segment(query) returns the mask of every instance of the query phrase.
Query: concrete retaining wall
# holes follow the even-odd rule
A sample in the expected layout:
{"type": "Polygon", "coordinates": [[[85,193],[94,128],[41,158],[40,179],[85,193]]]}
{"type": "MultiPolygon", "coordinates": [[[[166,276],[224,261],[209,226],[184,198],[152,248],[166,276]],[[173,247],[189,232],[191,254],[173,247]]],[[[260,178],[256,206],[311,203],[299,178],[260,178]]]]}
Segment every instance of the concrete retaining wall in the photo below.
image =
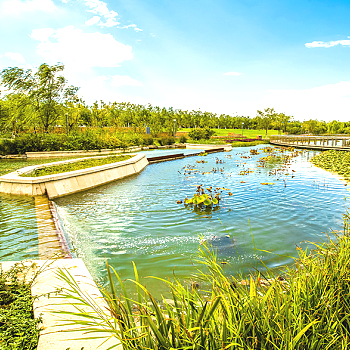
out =
{"type": "Polygon", "coordinates": [[[27,167],[5,175],[0,177],[0,192],[4,193],[35,196],[42,195],[46,195],[51,199],[92,188],[141,172],[148,164],[146,156],[142,154],[138,154],[128,160],[116,163],[106,164],[101,166],[57,174],[38,177],[22,177],[19,175],[31,172],[35,169],[45,167],[49,165],[66,163],[79,161],[77,160],[71,160],[27,167]]]}
{"type": "Polygon", "coordinates": [[[229,144],[220,145],[212,144],[192,144],[186,143],[186,148],[189,149],[209,149],[224,148],[225,151],[230,151],[232,150],[232,146],[229,144]]]}

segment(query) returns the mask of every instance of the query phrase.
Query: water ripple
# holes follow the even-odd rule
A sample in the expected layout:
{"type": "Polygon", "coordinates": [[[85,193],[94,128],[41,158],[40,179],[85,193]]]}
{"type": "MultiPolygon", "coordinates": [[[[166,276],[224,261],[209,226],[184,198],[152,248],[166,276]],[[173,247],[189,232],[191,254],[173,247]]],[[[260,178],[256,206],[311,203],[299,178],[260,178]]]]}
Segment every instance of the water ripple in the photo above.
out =
{"type": "Polygon", "coordinates": [[[333,229],[340,229],[346,206],[345,198],[348,194],[343,182],[331,174],[311,165],[308,160],[315,152],[305,152],[299,157],[293,159],[290,165],[290,175],[269,176],[267,168],[257,168],[257,161],[263,154],[245,160],[240,157],[249,155],[250,148],[237,148],[230,152],[232,159],[226,158],[227,153],[214,154],[199,158],[209,163],[196,164],[197,157],[149,165],[141,174],[85,192],[58,199],[56,203],[70,243],[78,256],[83,258],[94,277],[103,282],[105,278],[104,257],[108,260],[124,278],[132,278],[131,260],[135,262],[141,275],[171,276],[174,268],[178,275],[187,276],[194,271],[192,259],[196,259],[200,236],[209,241],[217,248],[219,258],[229,262],[233,266],[224,268],[233,273],[241,268],[236,250],[240,255],[244,268],[251,268],[254,264],[255,254],[252,239],[252,233],[257,248],[270,251],[274,254],[258,253],[267,265],[273,267],[292,262],[288,256],[296,256],[296,245],[305,245],[304,241],[320,241],[333,229]],[[233,195],[223,197],[220,210],[211,213],[199,214],[176,202],[192,195],[199,184],[206,186],[229,188],[233,195]],[[200,173],[183,176],[183,168],[194,164],[200,173]],[[218,167],[224,168],[224,173],[201,174],[218,167]],[[240,170],[254,169],[254,173],[244,176],[239,175],[240,170]],[[217,165],[215,158],[221,159],[226,163],[217,165]],[[262,186],[263,182],[276,183],[272,186],[262,186]]]}

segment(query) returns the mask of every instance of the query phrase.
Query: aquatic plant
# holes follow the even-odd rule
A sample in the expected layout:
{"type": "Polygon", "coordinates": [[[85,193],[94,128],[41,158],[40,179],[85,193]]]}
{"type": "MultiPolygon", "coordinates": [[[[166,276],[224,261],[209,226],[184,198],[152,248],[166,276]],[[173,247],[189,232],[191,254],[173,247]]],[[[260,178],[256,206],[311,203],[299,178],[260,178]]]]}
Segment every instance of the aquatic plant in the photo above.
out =
{"type": "Polygon", "coordinates": [[[203,209],[219,205],[219,201],[221,200],[220,196],[221,192],[218,192],[218,190],[211,187],[205,189],[202,185],[198,185],[197,189],[192,198],[185,198],[184,203],[186,205],[194,206],[195,209],[203,209]],[[208,194],[204,192],[207,190],[208,194]]]}
{"type": "Polygon", "coordinates": [[[346,151],[330,150],[331,151],[326,151],[319,154],[313,157],[310,162],[317,166],[321,168],[340,175],[347,179],[350,179],[350,152],[346,151]]]}

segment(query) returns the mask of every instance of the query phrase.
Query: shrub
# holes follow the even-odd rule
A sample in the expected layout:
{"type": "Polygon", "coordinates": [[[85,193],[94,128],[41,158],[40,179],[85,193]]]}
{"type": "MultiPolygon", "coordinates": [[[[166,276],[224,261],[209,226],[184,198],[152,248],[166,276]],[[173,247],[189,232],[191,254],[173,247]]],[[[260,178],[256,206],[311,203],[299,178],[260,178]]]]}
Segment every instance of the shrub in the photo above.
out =
{"type": "Polygon", "coordinates": [[[175,143],[175,141],[174,137],[170,136],[164,136],[160,138],[159,137],[158,141],[161,146],[170,145],[171,145],[175,143]]]}
{"type": "Polygon", "coordinates": [[[208,127],[204,127],[206,128],[200,128],[192,129],[188,134],[189,137],[194,140],[206,139],[207,140],[216,133],[214,131],[208,127]]]}
{"type": "Polygon", "coordinates": [[[152,145],[154,141],[152,136],[148,135],[144,135],[143,137],[143,141],[142,144],[146,146],[152,145]]]}
{"type": "MultiPolygon", "coordinates": [[[[72,133],[68,135],[64,134],[22,134],[13,139],[3,139],[0,143],[0,154],[4,155],[11,154],[23,154],[27,152],[54,151],[87,150],[126,148],[130,146],[147,145],[153,144],[153,138],[150,136],[144,136],[138,133],[130,132],[118,132],[112,133],[93,130],[88,130],[85,132],[72,133]]],[[[174,143],[174,139],[168,137],[165,142],[165,144],[174,143]]]]}
{"type": "Polygon", "coordinates": [[[179,142],[182,143],[186,143],[187,141],[187,140],[186,136],[182,135],[181,135],[179,139],[179,142]]]}

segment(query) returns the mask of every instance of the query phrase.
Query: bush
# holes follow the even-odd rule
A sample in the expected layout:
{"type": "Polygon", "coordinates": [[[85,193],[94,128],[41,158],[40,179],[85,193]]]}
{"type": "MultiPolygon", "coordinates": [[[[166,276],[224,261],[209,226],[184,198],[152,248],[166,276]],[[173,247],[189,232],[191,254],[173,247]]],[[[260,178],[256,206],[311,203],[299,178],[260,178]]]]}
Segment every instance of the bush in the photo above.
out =
{"type": "Polygon", "coordinates": [[[161,146],[170,145],[171,145],[175,143],[175,141],[174,137],[170,136],[164,136],[160,138],[159,137],[158,141],[161,146]]]}
{"type": "Polygon", "coordinates": [[[153,143],[154,141],[152,136],[148,135],[144,135],[143,137],[143,141],[142,144],[146,146],[153,145],[153,143]]]}
{"type": "Polygon", "coordinates": [[[189,137],[194,140],[206,139],[207,140],[216,133],[216,132],[208,127],[205,128],[200,128],[192,129],[188,134],[189,137]]]}
{"type": "MultiPolygon", "coordinates": [[[[24,154],[27,152],[54,151],[87,150],[114,149],[121,148],[125,149],[130,146],[148,145],[153,144],[153,138],[150,136],[144,136],[138,133],[128,132],[111,133],[92,130],[88,130],[85,132],[73,133],[69,135],[63,134],[22,134],[11,140],[7,139],[1,140],[0,145],[0,154],[4,155],[11,154],[24,154]]],[[[174,139],[168,137],[163,141],[167,144],[174,143],[174,139]]]]}
{"type": "Polygon", "coordinates": [[[179,142],[182,143],[186,143],[187,141],[187,140],[186,136],[182,135],[181,135],[179,139],[179,142]]]}

